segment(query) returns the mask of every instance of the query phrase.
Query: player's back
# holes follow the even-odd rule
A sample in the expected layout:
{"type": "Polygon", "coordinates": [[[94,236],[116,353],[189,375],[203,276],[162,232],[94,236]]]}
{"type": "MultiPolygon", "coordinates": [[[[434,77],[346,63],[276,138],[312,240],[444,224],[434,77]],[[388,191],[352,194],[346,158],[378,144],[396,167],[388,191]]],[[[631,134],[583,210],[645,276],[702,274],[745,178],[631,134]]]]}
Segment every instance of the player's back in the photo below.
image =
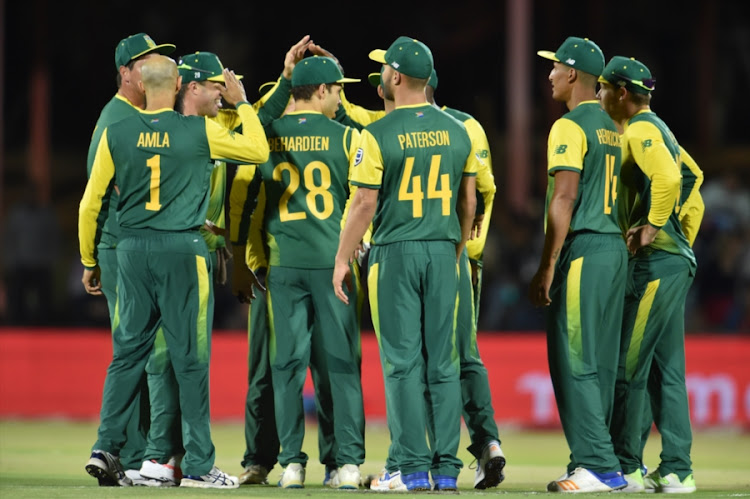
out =
{"type": "Polygon", "coordinates": [[[383,174],[377,211],[374,219],[373,244],[386,244],[399,241],[420,240],[446,240],[454,242],[460,241],[460,227],[456,211],[456,207],[463,171],[471,150],[471,143],[465,128],[461,123],[444,112],[428,104],[400,107],[367,127],[363,134],[370,133],[377,143],[382,156],[383,174]]]}
{"type": "Polygon", "coordinates": [[[320,113],[301,111],[289,114],[271,123],[265,128],[270,148],[269,161],[259,166],[264,179],[266,199],[266,231],[270,252],[269,265],[303,268],[328,268],[333,266],[343,214],[348,195],[349,160],[353,137],[358,135],[357,131],[332,120],[320,113]]]}
{"type": "Polygon", "coordinates": [[[151,229],[165,231],[179,231],[197,229],[204,223],[208,199],[208,191],[210,175],[213,168],[207,136],[205,118],[196,116],[183,116],[173,110],[154,112],[145,112],[112,125],[107,132],[107,139],[115,168],[115,182],[120,192],[118,208],[118,219],[122,229],[151,229]]]}
{"type": "MultiPolygon", "coordinates": [[[[631,227],[648,223],[648,216],[652,201],[651,181],[638,164],[634,163],[632,154],[627,153],[623,165],[624,197],[623,202],[628,204],[624,206],[625,212],[620,215],[625,218],[627,226],[631,227]]],[[[655,127],[650,129],[661,140],[674,160],[674,165],[668,165],[667,168],[676,168],[682,176],[682,162],[680,158],[680,147],[674,135],[665,123],[654,112],[640,112],[630,119],[624,134],[624,140],[632,147],[651,147],[640,140],[629,140],[638,126],[655,127]]],[[[655,249],[684,256],[694,263],[695,256],[683,231],[679,219],[680,203],[682,199],[682,192],[675,197],[675,206],[667,221],[649,247],[655,249]]]]}
{"type": "MultiPolygon", "coordinates": [[[[571,153],[572,144],[556,144],[550,146],[550,169],[576,171],[580,173],[578,192],[570,225],[571,232],[585,231],[606,234],[619,234],[620,230],[617,220],[617,184],[620,173],[622,154],[620,136],[611,118],[601,108],[597,101],[585,101],[562,117],[553,125],[553,129],[577,127],[585,136],[585,150],[574,153],[583,154],[582,167],[572,164],[566,165],[565,155],[571,153]]],[[[554,188],[554,175],[548,181],[547,201],[548,205],[554,188]]],[[[565,131],[561,136],[574,136],[575,131],[565,131]]],[[[575,160],[580,163],[580,157],[575,160]]]]}

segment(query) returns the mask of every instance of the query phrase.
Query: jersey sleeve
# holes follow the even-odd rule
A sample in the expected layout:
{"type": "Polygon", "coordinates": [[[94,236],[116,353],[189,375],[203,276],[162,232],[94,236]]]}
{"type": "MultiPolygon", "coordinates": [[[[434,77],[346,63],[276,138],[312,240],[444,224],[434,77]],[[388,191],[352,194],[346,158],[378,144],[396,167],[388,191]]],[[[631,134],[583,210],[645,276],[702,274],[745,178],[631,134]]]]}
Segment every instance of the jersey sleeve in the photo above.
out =
{"type": "Polygon", "coordinates": [[[232,244],[238,244],[243,245],[247,243],[251,217],[256,204],[260,181],[260,176],[256,175],[257,165],[238,165],[237,170],[230,186],[229,202],[230,240],[232,244]],[[251,187],[254,182],[256,187],[251,187]]]}
{"type": "Polygon", "coordinates": [[[359,146],[356,151],[350,162],[351,184],[360,187],[364,187],[374,189],[379,189],[381,185],[383,176],[383,158],[379,145],[374,137],[369,131],[365,129],[361,132],[359,146]]]}
{"type": "Polygon", "coordinates": [[[547,153],[548,165],[548,173],[552,175],[558,170],[568,170],[580,173],[583,168],[584,157],[587,151],[587,143],[585,134],[581,127],[570,119],[562,118],[556,121],[551,128],[548,139],[548,149],[547,153]]]}
{"type": "Polygon", "coordinates": [[[246,265],[255,272],[259,269],[268,267],[268,261],[266,247],[263,236],[264,232],[264,222],[266,203],[265,187],[263,181],[259,185],[258,199],[256,207],[251,216],[249,231],[248,243],[246,247],[246,265]]]}
{"type": "Polygon", "coordinates": [[[623,136],[623,147],[628,149],[627,154],[623,152],[623,158],[632,157],[642,171],[650,180],[651,184],[650,189],[651,199],[648,222],[656,228],[660,228],[664,226],[679,200],[681,180],[680,170],[664,141],[661,131],[653,124],[645,121],[639,121],[628,127],[623,136]]]}
{"type": "Polygon", "coordinates": [[[269,155],[269,148],[263,128],[256,113],[248,103],[239,103],[237,110],[242,122],[242,135],[221,126],[209,119],[205,118],[206,132],[210,150],[211,158],[217,160],[224,160],[237,163],[252,163],[256,164],[265,162],[269,155]]]}
{"type": "Polygon", "coordinates": [[[362,126],[366,126],[380,119],[386,115],[385,110],[374,111],[376,110],[369,110],[361,106],[353,104],[347,100],[344,91],[342,90],[340,95],[341,99],[342,107],[348,117],[355,122],[361,124],[362,126]]]}
{"type": "Polygon", "coordinates": [[[280,76],[275,85],[267,92],[253,106],[257,113],[261,123],[264,126],[281,117],[288,104],[291,97],[291,81],[281,76],[280,76]]]}
{"type": "Polygon", "coordinates": [[[78,230],[81,261],[86,268],[92,268],[97,265],[96,254],[96,247],[103,223],[109,211],[103,209],[103,200],[111,191],[114,179],[115,169],[110,150],[107,137],[107,128],[102,134],[92,166],[91,173],[79,206],[79,217],[78,230]]]}
{"type": "Polygon", "coordinates": [[[477,196],[483,206],[484,217],[480,237],[467,241],[467,249],[469,258],[475,260],[481,260],[486,241],[496,190],[495,180],[492,171],[492,163],[488,140],[484,130],[476,119],[466,120],[465,125],[472,142],[473,155],[477,158],[479,165],[476,180],[477,196]]]}
{"type": "Polygon", "coordinates": [[[691,247],[692,247],[696,238],[704,215],[705,207],[700,191],[704,178],[703,172],[693,158],[680,146],[680,156],[682,167],[683,181],[688,175],[693,178],[692,185],[680,209],[679,218],[683,231],[691,247]]]}

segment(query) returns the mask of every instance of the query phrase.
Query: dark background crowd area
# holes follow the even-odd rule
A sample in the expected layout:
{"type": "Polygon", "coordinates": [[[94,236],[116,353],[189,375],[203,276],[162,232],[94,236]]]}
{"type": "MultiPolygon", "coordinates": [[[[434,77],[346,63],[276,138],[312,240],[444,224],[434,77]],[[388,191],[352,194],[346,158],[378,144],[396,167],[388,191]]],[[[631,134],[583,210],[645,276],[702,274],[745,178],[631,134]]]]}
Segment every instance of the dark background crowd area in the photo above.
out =
{"type": "MultiPolygon", "coordinates": [[[[158,43],[175,43],[176,56],[202,50],[218,53],[225,65],[243,74],[249,101],[258,100],[258,86],[279,76],[287,49],[306,33],[340,59],[348,76],[366,80],[346,87],[348,100],[376,110],[383,106],[365,77],[380,68],[366,57],[372,48],[385,48],[399,35],[415,36],[432,48],[439,77],[436,102],[473,114],[485,128],[490,142],[497,193],[486,245],[479,326],[482,331],[536,331],[544,329],[544,311],[532,307],[526,297],[528,283],[535,272],[542,248],[547,135],[554,120],[565,112],[564,105],[552,101],[548,77],[550,62],[536,56],[536,50],[555,50],[567,36],[587,36],[599,44],[608,60],[613,55],[634,56],[648,65],[657,79],[652,105],[704,171],[705,217],[694,247],[699,267],[685,307],[687,332],[750,333],[750,129],[746,121],[750,111],[750,18],[746,1],[725,1],[625,3],[505,0],[490,2],[467,0],[442,6],[419,2],[379,2],[375,4],[245,2],[213,5],[184,2],[155,2],[136,4],[0,0],[2,128],[0,147],[0,325],[108,327],[105,298],[87,296],[80,281],[82,270],[78,252],[77,210],[86,182],[86,153],[98,113],[116,91],[113,53],[118,40],[143,30],[158,43]],[[528,79],[529,106],[521,115],[509,113],[517,97],[509,83],[522,72],[528,79]],[[516,155],[515,126],[528,126],[528,157],[516,155]],[[528,54],[523,65],[512,64],[510,55],[520,42],[528,54]],[[518,172],[527,172],[529,180],[520,192],[514,180],[518,172]]],[[[216,288],[215,329],[246,329],[248,307],[237,302],[228,285],[216,288]]],[[[371,329],[369,314],[364,313],[363,328],[371,329]]]]}

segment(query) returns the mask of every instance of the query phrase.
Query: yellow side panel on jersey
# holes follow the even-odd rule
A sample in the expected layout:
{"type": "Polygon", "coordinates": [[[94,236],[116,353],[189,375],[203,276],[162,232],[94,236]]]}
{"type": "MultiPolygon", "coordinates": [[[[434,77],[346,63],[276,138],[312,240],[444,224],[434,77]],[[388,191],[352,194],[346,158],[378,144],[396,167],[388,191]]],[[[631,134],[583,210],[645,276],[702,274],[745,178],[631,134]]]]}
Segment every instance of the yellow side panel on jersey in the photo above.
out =
{"type": "Polygon", "coordinates": [[[569,362],[571,369],[573,375],[578,375],[583,373],[583,355],[581,331],[580,291],[582,268],[584,257],[579,257],[571,262],[567,278],[566,305],[567,330],[568,336],[569,362]]]}
{"type": "Polygon", "coordinates": [[[81,260],[85,267],[95,267],[97,263],[94,257],[96,244],[97,220],[101,211],[103,199],[115,173],[115,168],[107,140],[107,129],[105,129],[100,140],[89,179],[79,206],[79,218],[78,231],[81,260]]]}
{"type": "Polygon", "coordinates": [[[583,160],[587,150],[587,143],[585,134],[581,127],[571,120],[564,118],[560,118],[553,125],[550,131],[548,139],[548,173],[560,168],[579,170],[583,170],[583,160]]]}

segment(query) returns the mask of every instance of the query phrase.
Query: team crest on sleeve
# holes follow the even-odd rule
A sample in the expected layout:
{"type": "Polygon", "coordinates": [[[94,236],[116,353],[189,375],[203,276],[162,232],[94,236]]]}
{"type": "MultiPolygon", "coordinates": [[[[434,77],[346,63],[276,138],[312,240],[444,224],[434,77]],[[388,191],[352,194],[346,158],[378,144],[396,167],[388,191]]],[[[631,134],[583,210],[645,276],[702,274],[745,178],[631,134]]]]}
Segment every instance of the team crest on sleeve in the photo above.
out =
{"type": "Polygon", "coordinates": [[[358,166],[361,162],[363,158],[364,154],[363,148],[359,147],[355,155],[355,157],[354,166],[358,166]]]}

